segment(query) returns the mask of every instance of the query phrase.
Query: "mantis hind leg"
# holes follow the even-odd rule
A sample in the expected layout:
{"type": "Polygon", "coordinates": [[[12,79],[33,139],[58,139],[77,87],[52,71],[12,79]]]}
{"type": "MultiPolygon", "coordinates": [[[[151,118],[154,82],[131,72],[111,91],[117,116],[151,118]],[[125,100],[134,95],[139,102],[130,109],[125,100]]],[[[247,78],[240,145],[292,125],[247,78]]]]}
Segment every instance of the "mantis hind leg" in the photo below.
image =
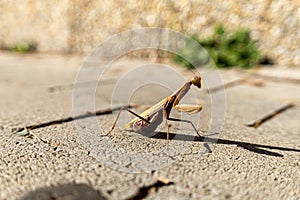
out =
{"type": "Polygon", "coordinates": [[[167,133],[167,143],[169,143],[169,133],[170,125],[168,124],[168,120],[169,116],[168,118],[168,113],[165,108],[163,111],[163,117],[165,120],[165,129],[167,133]]]}
{"type": "MultiPolygon", "coordinates": [[[[178,105],[174,106],[175,109],[179,111],[185,112],[189,114],[194,114],[200,112],[202,110],[202,106],[200,105],[180,104],[182,105],[178,105]]],[[[169,117],[166,110],[164,108],[164,119],[166,119],[166,123],[165,127],[167,132],[167,141],[169,141],[169,128],[170,126],[167,121],[169,120],[172,121],[183,122],[191,124],[191,125],[199,137],[201,137],[201,136],[197,130],[195,126],[192,122],[192,121],[181,119],[173,118],[169,117]]]]}
{"type": "Polygon", "coordinates": [[[183,122],[191,124],[191,125],[199,137],[201,137],[201,136],[197,130],[195,126],[192,122],[192,121],[182,119],[172,118],[168,117],[167,120],[181,122],[183,122]]]}

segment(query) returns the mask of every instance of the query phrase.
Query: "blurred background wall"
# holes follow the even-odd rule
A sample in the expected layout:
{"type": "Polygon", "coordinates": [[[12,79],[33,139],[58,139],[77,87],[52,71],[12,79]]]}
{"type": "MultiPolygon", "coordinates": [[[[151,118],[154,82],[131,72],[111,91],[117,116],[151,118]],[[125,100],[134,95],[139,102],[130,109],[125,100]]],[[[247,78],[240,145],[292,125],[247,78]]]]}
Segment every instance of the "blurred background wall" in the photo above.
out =
{"type": "Polygon", "coordinates": [[[168,28],[188,34],[197,34],[200,38],[211,35],[216,24],[223,24],[228,31],[240,28],[249,28],[253,38],[259,41],[258,45],[263,55],[270,57],[279,65],[295,66],[300,65],[300,1],[280,0],[231,0],[227,1],[185,0],[152,1],[124,0],[101,1],[95,0],[88,1],[70,0],[0,0],[0,43],[1,47],[11,46],[21,42],[36,43],[38,51],[45,52],[74,53],[87,53],[112,34],[134,28],[145,27],[161,27],[168,28]]]}

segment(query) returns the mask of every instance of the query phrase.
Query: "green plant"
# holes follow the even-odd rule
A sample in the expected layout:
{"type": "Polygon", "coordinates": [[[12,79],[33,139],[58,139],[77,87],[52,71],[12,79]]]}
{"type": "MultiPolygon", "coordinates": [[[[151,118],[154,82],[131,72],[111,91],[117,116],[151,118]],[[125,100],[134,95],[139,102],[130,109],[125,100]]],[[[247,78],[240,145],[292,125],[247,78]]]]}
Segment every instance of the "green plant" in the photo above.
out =
{"type": "Polygon", "coordinates": [[[209,54],[214,61],[218,67],[222,68],[227,67],[238,67],[247,68],[251,67],[258,62],[260,53],[259,52],[256,45],[257,41],[252,40],[250,36],[250,31],[247,29],[240,29],[232,34],[227,33],[222,25],[217,25],[215,29],[213,36],[209,38],[205,39],[199,39],[197,35],[192,35],[191,38],[186,40],[185,47],[180,51],[180,55],[174,55],[174,61],[182,64],[189,69],[194,67],[191,63],[198,66],[206,62],[208,57],[207,53],[209,54]],[[199,43],[207,52],[204,51],[199,49],[199,43]],[[194,53],[196,52],[201,52],[198,54],[194,53]]]}
{"type": "Polygon", "coordinates": [[[8,49],[8,50],[16,52],[26,53],[31,52],[35,52],[37,50],[37,46],[36,43],[32,43],[23,42],[19,43],[18,43],[13,46],[9,48],[8,49]]]}

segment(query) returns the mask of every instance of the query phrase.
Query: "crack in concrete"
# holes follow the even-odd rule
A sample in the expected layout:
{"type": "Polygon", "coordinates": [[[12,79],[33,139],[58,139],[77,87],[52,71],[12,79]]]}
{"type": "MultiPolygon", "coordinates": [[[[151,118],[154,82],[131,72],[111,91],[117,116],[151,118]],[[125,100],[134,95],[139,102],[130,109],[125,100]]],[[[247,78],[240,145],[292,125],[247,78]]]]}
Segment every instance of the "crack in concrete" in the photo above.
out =
{"type": "Polygon", "coordinates": [[[41,128],[47,127],[53,125],[61,124],[73,121],[80,119],[97,116],[109,114],[113,113],[113,112],[121,109],[122,107],[131,108],[140,107],[137,105],[124,105],[126,106],[121,106],[111,109],[111,108],[100,110],[93,112],[88,112],[85,114],[73,117],[68,117],[55,120],[52,120],[47,122],[31,125],[25,127],[19,128],[12,128],[12,132],[17,134],[23,131],[28,131],[36,129],[41,128]]]}
{"type": "Polygon", "coordinates": [[[115,81],[116,83],[116,78],[112,78],[110,79],[99,80],[91,81],[82,82],[74,84],[75,83],[59,85],[49,86],[48,88],[48,92],[52,93],[67,90],[71,90],[75,87],[74,86],[83,88],[97,85],[104,84],[104,85],[113,84],[115,81]]]}
{"type": "Polygon", "coordinates": [[[213,93],[224,89],[228,89],[239,85],[246,84],[251,85],[256,87],[260,87],[264,86],[264,82],[256,79],[243,78],[239,78],[239,79],[227,82],[222,85],[216,86],[205,90],[206,93],[213,93]]]}
{"type": "Polygon", "coordinates": [[[290,103],[286,105],[265,116],[263,118],[259,119],[254,122],[250,124],[245,125],[249,127],[257,128],[264,123],[268,121],[276,116],[281,113],[291,108],[295,107],[296,106],[292,103],[290,103]]]}
{"type": "Polygon", "coordinates": [[[158,178],[157,181],[152,184],[148,186],[140,187],[137,193],[133,196],[126,199],[127,200],[139,200],[143,199],[148,196],[148,195],[154,191],[157,192],[159,188],[166,186],[173,185],[174,183],[168,180],[164,179],[158,178]]]}

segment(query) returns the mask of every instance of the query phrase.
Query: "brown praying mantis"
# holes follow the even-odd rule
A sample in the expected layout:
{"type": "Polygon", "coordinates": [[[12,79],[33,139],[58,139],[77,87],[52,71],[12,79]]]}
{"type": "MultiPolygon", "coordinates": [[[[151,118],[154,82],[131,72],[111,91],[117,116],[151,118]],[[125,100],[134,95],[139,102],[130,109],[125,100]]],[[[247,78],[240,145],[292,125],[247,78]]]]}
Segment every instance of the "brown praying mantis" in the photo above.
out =
{"type": "Polygon", "coordinates": [[[183,104],[179,105],[180,100],[185,96],[190,89],[191,85],[195,85],[196,87],[201,88],[201,76],[195,76],[188,81],[181,87],[175,92],[171,95],[163,99],[159,102],[146,110],[140,114],[138,114],[125,107],[121,108],[118,113],[115,121],[110,131],[105,135],[109,135],[112,132],[116,125],[118,119],[122,110],[126,110],[130,113],[136,117],[124,126],[127,128],[132,128],[134,131],[142,133],[150,133],[154,132],[157,127],[165,120],[165,127],[167,134],[167,141],[169,141],[169,130],[170,126],[167,121],[185,122],[190,124],[199,136],[201,137],[196,128],[192,122],[188,120],[174,118],[170,117],[170,113],[173,108],[179,111],[187,112],[189,114],[194,114],[202,110],[202,105],[197,105],[183,104]]]}

